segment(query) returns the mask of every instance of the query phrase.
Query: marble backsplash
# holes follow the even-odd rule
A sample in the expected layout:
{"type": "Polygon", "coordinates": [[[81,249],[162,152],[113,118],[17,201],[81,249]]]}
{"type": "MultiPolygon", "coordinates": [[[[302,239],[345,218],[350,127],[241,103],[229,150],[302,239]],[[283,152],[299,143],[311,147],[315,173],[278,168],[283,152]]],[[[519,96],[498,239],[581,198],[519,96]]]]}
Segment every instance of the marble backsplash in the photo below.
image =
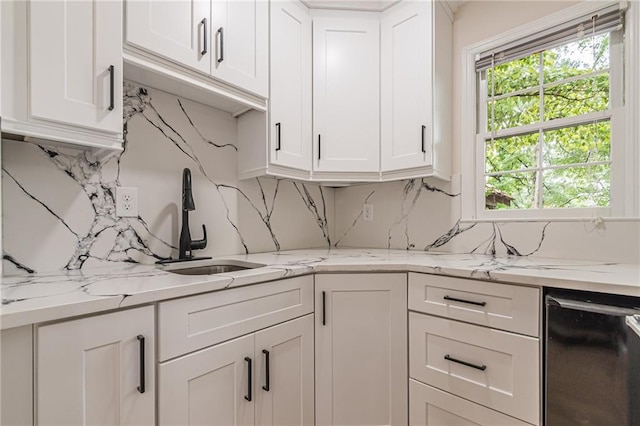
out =
{"type": "Polygon", "coordinates": [[[10,141],[2,141],[3,250],[4,272],[8,276],[17,272],[89,268],[112,262],[151,263],[171,256],[176,257],[179,238],[182,170],[186,167],[191,169],[196,210],[190,214],[192,239],[202,238],[201,223],[207,226],[209,244],[197,255],[220,255],[327,246],[331,244],[334,208],[334,190],[313,185],[265,178],[238,181],[236,177],[236,120],[229,114],[161,92],[125,83],[125,151],[108,159],[93,158],[88,152],[10,141]],[[115,186],[137,187],[139,195],[139,216],[134,218],[120,218],[115,215],[115,186]]]}
{"type": "Polygon", "coordinates": [[[509,255],[591,260],[620,263],[640,263],[640,221],[607,221],[600,223],[587,219],[583,221],[525,222],[492,222],[464,223],[460,221],[460,192],[449,183],[433,179],[415,179],[408,181],[355,186],[338,190],[335,195],[336,219],[334,245],[341,247],[363,247],[382,248],[486,254],[501,256],[509,255]],[[374,207],[374,222],[365,222],[362,218],[363,202],[373,203],[374,207]]]}
{"type": "Polygon", "coordinates": [[[640,222],[608,222],[597,224],[588,221],[564,222],[460,223],[460,190],[436,179],[419,179],[381,184],[358,185],[336,189],[289,181],[264,178],[239,181],[236,176],[236,121],[231,115],[160,91],[146,89],[127,83],[125,87],[125,152],[107,159],[94,158],[87,152],[9,141],[2,141],[3,266],[5,275],[28,271],[92,268],[113,262],[150,263],[177,255],[180,222],[181,182],[182,168],[190,167],[193,177],[193,191],[196,208],[190,215],[192,238],[202,237],[201,223],[207,226],[209,245],[197,255],[225,255],[317,247],[364,247],[504,255],[549,257],[631,263],[640,263],[640,222]],[[120,218],[115,215],[114,190],[116,186],[137,187],[139,192],[139,216],[134,218],[120,218]],[[362,221],[363,202],[374,203],[374,222],[362,221]]]}

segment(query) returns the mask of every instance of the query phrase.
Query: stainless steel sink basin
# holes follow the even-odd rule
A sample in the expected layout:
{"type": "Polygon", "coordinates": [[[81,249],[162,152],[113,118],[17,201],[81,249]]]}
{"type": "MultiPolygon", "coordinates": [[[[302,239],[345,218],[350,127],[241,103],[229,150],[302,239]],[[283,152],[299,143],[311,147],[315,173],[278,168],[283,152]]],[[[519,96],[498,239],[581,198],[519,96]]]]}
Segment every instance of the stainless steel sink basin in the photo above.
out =
{"type": "Polygon", "coordinates": [[[257,268],[266,266],[263,264],[234,260],[198,260],[196,261],[189,261],[166,264],[159,266],[162,270],[173,273],[183,275],[209,275],[239,271],[257,268]]]}

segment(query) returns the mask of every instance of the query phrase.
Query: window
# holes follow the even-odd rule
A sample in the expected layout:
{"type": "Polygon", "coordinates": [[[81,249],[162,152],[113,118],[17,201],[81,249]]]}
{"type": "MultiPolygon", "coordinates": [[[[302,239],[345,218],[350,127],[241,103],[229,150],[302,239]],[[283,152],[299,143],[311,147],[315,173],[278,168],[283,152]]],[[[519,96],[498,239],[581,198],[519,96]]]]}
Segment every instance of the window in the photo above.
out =
{"type": "Polygon", "coordinates": [[[473,82],[473,91],[467,90],[475,99],[472,134],[465,143],[476,141],[465,170],[475,170],[462,192],[476,194],[470,202],[467,194],[467,219],[580,217],[623,215],[624,194],[625,96],[625,57],[624,12],[616,2],[608,7],[572,16],[545,28],[536,28],[527,34],[522,28],[518,30],[518,36],[506,41],[499,38],[468,50],[469,82],[473,82]]]}

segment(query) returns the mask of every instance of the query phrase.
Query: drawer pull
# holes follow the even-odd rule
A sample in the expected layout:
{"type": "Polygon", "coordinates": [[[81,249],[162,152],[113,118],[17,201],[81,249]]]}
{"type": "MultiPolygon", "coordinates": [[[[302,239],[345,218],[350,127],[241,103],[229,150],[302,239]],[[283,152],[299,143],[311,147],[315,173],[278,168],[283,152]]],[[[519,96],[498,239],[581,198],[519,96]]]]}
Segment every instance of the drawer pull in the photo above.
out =
{"type": "Polygon", "coordinates": [[[139,342],[139,355],[140,359],[139,368],[139,385],[137,389],[141,394],[145,393],[145,337],[142,335],[137,335],[137,339],[139,342]]]}
{"type": "Polygon", "coordinates": [[[446,295],[442,298],[445,300],[453,301],[479,306],[486,306],[486,302],[480,302],[470,301],[462,299],[454,298],[447,295],[446,295]]]}
{"type": "Polygon", "coordinates": [[[270,391],[270,353],[268,350],[264,349],[263,348],[262,352],[265,356],[265,380],[266,382],[264,386],[262,386],[263,390],[268,391],[266,392],[270,391]]]}
{"type": "Polygon", "coordinates": [[[249,357],[245,357],[244,359],[247,363],[248,373],[247,394],[244,398],[248,401],[252,401],[252,359],[249,357]]]}
{"type": "Polygon", "coordinates": [[[479,365],[460,360],[453,358],[448,354],[447,353],[444,357],[445,360],[453,362],[467,366],[476,369],[483,371],[486,370],[487,366],[485,365],[479,365]]]}

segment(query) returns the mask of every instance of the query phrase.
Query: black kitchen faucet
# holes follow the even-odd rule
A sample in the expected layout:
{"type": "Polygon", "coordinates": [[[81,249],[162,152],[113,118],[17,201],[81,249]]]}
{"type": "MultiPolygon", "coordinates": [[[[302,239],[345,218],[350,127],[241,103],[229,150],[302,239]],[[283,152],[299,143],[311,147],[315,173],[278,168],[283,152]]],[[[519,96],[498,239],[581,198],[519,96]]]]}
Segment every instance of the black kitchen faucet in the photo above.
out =
{"type": "Polygon", "coordinates": [[[191,172],[189,168],[184,168],[182,179],[182,224],[179,245],[179,260],[193,259],[192,252],[194,250],[200,250],[205,248],[207,244],[207,237],[206,228],[204,224],[202,226],[204,237],[200,240],[191,240],[191,237],[189,227],[189,211],[195,211],[195,205],[192,193],[192,185],[191,172]]]}

